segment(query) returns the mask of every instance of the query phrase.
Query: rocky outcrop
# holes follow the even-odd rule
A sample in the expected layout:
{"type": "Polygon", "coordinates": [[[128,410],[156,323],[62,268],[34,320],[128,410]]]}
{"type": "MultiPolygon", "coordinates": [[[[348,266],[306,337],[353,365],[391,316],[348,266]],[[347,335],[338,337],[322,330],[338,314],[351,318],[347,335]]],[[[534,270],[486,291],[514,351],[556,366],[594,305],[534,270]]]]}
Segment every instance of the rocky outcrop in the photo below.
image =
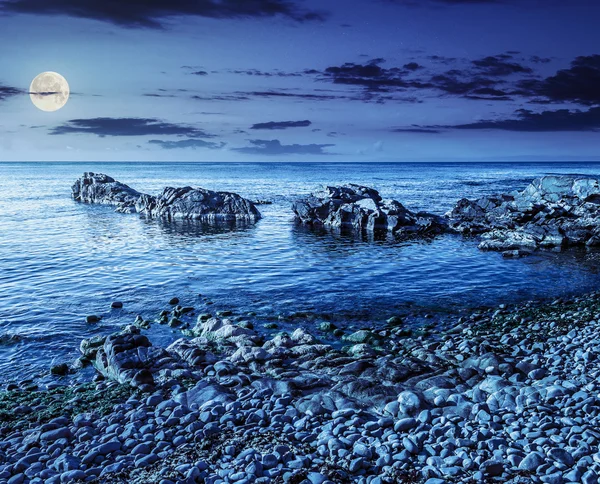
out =
{"type": "Polygon", "coordinates": [[[501,251],[508,255],[521,255],[540,248],[559,249],[576,246],[600,246],[600,180],[591,178],[560,176],[547,176],[533,181],[524,191],[504,195],[485,197],[478,200],[460,200],[451,212],[446,214],[449,220],[450,227],[466,235],[479,235],[483,239],[479,245],[480,249],[501,251]]]}
{"type": "Polygon", "coordinates": [[[143,194],[117,181],[111,177],[103,174],[96,174],[87,172],[72,185],[72,195],[74,200],[85,203],[96,204],[112,205],[117,207],[117,211],[124,212],[135,212],[135,204],[143,194]]]}
{"type": "Polygon", "coordinates": [[[184,187],[178,188],[166,187],[158,197],[141,193],[103,174],[85,173],[83,177],[77,180],[72,187],[73,199],[81,202],[116,206],[116,211],[126,213],[137,213],[149,217],[170,220],[191,220],[207,223],[238,222],[253,223],[259,220],[261,216],[254,203],[234,193],[212,191],[201,188],[184,187]]]}
{"type": "Polygon", "coordinates": [[[313,194],[306,198],[296,201],[292,207],[297,219],[303,224],[315,227],[323,227],[339,229],[353,229],[359,231],[386,231],[400,236],[427,235],[434,235],[447,231],[447,225],[444,219],[436,215],[424,212],[415,213],[407,209],[400,203],[394,200],[384,200],[375,189],[352,184],[342,186],[328,187],[323,191],[313,194]]]}

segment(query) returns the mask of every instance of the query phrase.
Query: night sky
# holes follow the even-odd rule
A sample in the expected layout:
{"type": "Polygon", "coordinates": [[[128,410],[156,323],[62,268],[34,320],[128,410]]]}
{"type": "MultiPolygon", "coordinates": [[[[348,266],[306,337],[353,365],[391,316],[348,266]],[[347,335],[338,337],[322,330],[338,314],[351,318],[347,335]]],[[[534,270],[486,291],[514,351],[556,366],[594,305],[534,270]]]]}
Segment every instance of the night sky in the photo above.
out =
{"type": "Polygon", "coordinates": [[[109,161],[487,161],[600,160],[600,3],[596,0],[77,0],[0,0],[0,161],[58,160],[109,161]],[[28,90],[33,77],[44,71],[57,71],[67,79],[73,94],[64,109],[51,113],[41,112],[30,102],[28,90]]]}

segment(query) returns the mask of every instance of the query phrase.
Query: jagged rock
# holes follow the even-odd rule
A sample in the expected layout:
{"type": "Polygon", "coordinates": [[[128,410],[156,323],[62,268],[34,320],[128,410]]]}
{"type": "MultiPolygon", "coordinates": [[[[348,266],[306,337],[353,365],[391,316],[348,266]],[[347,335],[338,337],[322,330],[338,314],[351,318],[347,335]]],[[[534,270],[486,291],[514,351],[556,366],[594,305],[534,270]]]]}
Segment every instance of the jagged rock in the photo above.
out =
{"type": "Polygon", "coordinates": [[[129,326],[122,332],[108,336],[102,347],[97,350],[94,366],[105,378],[137,386],[149,381],[153,373],[165,368],[173,369],[181,367],[165,349],[152,345],[146,336],[139,334],[139,329],[134,326],[129,326]],[[141,369],[149,371],[140,373],[141,369]]]}
{"type": "Polygon", "coordinates": [[[207,321],[200,317],[196,325],[191,331],[192,335],[211,341],[225,344],[229,343],[238,346],[253,346],[260,341],[259,335],[254,331],[234,324],[228,319],[209,318],[207,321]]]}
{"type": "Polygon", "coordinates": [[[140,198],[136,204],[136,211],[147,216],[172,220],[195,220],[207,223],[232,222],[244,222],[253,223],[260,219],[260,213],[253,203],[234,193],[222,192],[216,192],[200,188],[185,187],[179,188],[167,187],[158,197],[144,196],[140,198]]]}
{"type": "Polygon", "coordinates": [[[229,222],[254,223],[261,218],[260,212],[252,202],[234,193],[224,192],[217,192],[200,188],[185,187],[177,188],[168,187],[157,197],[139,192],[123,184],[104,174],[96,174],[87,172],[72,185],[72,194],[74,199],[81,202],[116,206],[116,211],[126,213],[137,213],[150,217],[170,220],[193,220],[205,223],[220,223],[229,222]]]}
{"type": "Polygon", "coordinates": [[[117,207],[117,211],[126,213],[127,212],[131,213],[135,212],[135,204],[142,195],[141,193],[115,180],[109,176],[102,174],[96,174],[87,172],[72,185],[72,195],[75,200],[83,203],[113,205],[117,207]]]}
{"type": "Polygon", "coordinates": [[[434,235],[447,231],[447,225],[444,219],[438,216],[424,212],[413,213],[396,200],[383,200],[377,191],[371,188],[350,184],[345,186],[328,187],[323,191],[295,202],[292,207],[297,219],[303,224],[312,226],[321,227],[374,231],[378,230],[390,232],[401,236],[424,235],[434,235]]]}
{"type": "Polygon", "coordinates": [[[478,200],[460,200],[451,212],[446,213],[451,228],[467,235],[480,235],[483,239],[479,246],[483,250],[501,251],[508,256],[521,256],[539,248],[554,249],[576,246],[600,246],[600,179],[564,176],[547,176],[535,180],[522,192],[482,198],[478,200]]]}

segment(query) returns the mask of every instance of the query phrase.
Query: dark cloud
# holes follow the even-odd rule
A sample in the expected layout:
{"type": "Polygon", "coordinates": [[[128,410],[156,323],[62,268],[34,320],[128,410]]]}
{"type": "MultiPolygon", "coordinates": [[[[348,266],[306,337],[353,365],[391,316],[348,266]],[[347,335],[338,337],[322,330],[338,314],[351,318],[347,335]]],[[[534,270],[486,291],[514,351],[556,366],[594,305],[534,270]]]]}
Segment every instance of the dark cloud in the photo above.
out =
{"type": "Polygon", "coordinates": [[[529,110],[524,109],[517,111],[517,117],[513,119],[500,120],[494,121],[481,121],[473,123],[454,126],[458,129],[491,129],[511,131],[531,132],[588,131],[596,131],[600,130],[600,106],[586,111],[572,111],[565,109],[554,111],[544,111],[540,113],[535,113],[529,110]]]}
{"type": "Polygon", "coordinates": [[[191,126],[180,124],[174,124],[151,118],[92,118],[88,119],[75,119],[67,122],[50,130],[50,135],[59,135],[83,133],[96,135],[100,137],[113,136],[142,136],[155,135],[166,136],[170,135],[177,136],[184,136],[192,138],[206,138],[213,137],[203,131],[191,126]]]}
{"type": "Polygon", "coordinates": [[[404,80],[401,75],[408,73],[406,69],[394,68],[385,68],[380,65],[386,61],[381,58],[376,58],[365,64],[347,63],[340,66],[332,66],[325,69],[321,74],[322,78],[329,80],[335,84],[360,86],[369,90],[376,91],[387,91],[391,89],[404,88],[410,87],[411,83],[404,80]]]}
{"type": "Polygon", "coordinates": [[[303,74],[292,72],[286,72],[278,70],[268,71],[262,71],[255,69],[248,69],[244,70],[230,70],[229,73],[244,75],[262,77],[299,77],[303,74]]]}
{"type": "Polygon", "coordinates": [[[571,68],[561,70],[555,75],[542,80],[525,80],[519,84],[523,95],[535,95],[544,97],[553,102],[575,102],[588,105],[600,104],[600,55],[578,56],[571,64],[571,68]]]}
{"type": "Polygon", "coordinates": [[[508,76],[514,74],[529,74],[534,73],[532,69],[515,62],[509,61],[512,57],[511,55],[501,54],[502,55],[490,56],[472,62],[474,66],[484,74],[490,76],[499,77],[508,76]]]}
{"type": "Polygon", "coordinates": [[[8,86],[0,85],[0,101],[2,101],[10,97],[24,93],[25,92],[21,90],[13,87],[8,86]]]}
{"type": "Polygon", "coordinates": [[[278,16],[286,17],[299,22],[322,20],[325,15],[320,12],[301,9],[293,0],[126,0],[4,0],[0,5],[0,12],[45,15],[61,15],[98,20],[127,27],[160,28],[164,27],[168,19],[179,16],[194,16],[220,19],[239,18],[268,18],[278,16]]]}
{"type": "Polygon", "coordinates": [[[200,76],[207,76],[209,72],[201,70],[199,71],[192,72],[193,75],[200,76]]]}
{"type": "Polygon", "coordinates": [[[291,128],[300,127],[307,127],[311,125],[311,121],[307,120],[303,120],[301,121],[295,121],[273,122],[269,122],[254,124],[250,129],[258,130],[262,130],[266,129],[271,130],[275,130],[291,128]]]}
{"type": "Polygon", "coordinates": [[[403,66],[404,68],[405,69],[409,71],[415,71],[421,69],[423,69],[423,66],[420,65],[416,62],[412,62],[408,63],[403,66]]]}
{"type": "Polygon", "coordinates": [[[227,144],[223,142],[219,143],[209,142],[203,140],[195,139],[188,139],[184,140],[173,141],[157,140],[151,140],[147,143],[154,145],[157,145],[164,149],[172,150],[173,149],[200,149],[198,148],[207,149],[221,149],[227,144]]]}
{"type": "Polygon", "coordinates": [[[270,155],[304,154],[302,155],[310,154],[327,155],[332,154],[324,151],[325,148],[336,146],[333,144],[310,144],[304,145],[298,144],[286,145],[282,145],[279,140],[248,140],[252,146],[240,148],[234,148],[235,151],[247,154],[264,155],[270,155]]]}
{"type": "Polygon", "coordinates": [[[401,133],[414,133],[435,134],[439,133],[442,131],[440,129],[430,128],[426,128],[415,126],[416,127],[400,128],[396,128],[392,129],[392,132],[401,133]]]}
{"type": "Polygon", "coordinates": [[[198,95],[192,96],[192,99],[203,101],[247,101],[252,99],[273,98],[287,98],[293,100],[325,101],[339,99],[349,99],[347,95],[325,94],[307,93],[286,91],[282,90],[269,90],[267,91],[237,91],[232,93],[220,94],[209,96],[202,96],[198,95]]]}
{"type": "Polygon", "coordinates": [[[429,83],[429,87],[442,91],[447,94],[465,97],[471,99],[494,100],[511,100],[507,92],[498,88],[499,80],[487,77],[477,76],[469,78],[467,73],[456,71],[448,71],[447,73],[433,76],[429,83]]]}
{"type": "MultiPolygon", "coordinates": [[[[384,97],[382,93],[429,90],[471,99],[494,100],[511,100],[510,95],[501,87],[505,81],[501,79],[509,68],[513,72],[528,72],[526,68],[506,61],[511,56],[502,55],[483,59],[472,69],[463,70],[453,69],[437,74],[415,74],[422,69],[418,63],[409,63],[400,68],[393,67],[387,68],[380,65],[386,61],[380,58],[374,59],[366,64],[347,63],[340,66],[328,67],[323,71],[318,79],[340,84],[351,85],[361,87],[365,91],[362,100],[378,102],[397,101],[392,97],[384,97]]],[[[442,63],[447,64],[447,60],[442,63]]]]}
{"type": "Polygon", "coordinates": [[[165,98],[172,98],[176,97],[176,96],[172,94],[152,93],[147,93],[143,94],[144,97],[148,97],[165,98]]]}
{"type": "Polygon", "coordinates": [[[552,58],[545,57],[541,57],[536,55],[530,57],[531,62],[538,64],[543,64],[550,63],[552,60],[552,58]]]}
{"type": "Polygon", "coordinates": [[[472,123],[455,125],[417,126],[393,129],[396,132],[431,133],[437,133],[443,130],[455,129],[460,130],[497,130],[521,132],[591,132],[600,131],[600,107],[595,107],[585,111],[564,109],[553,111],[545,111],[538,113],[523,109],[517,111],[514,118],[497,120],[483,120],[472,123]]]}

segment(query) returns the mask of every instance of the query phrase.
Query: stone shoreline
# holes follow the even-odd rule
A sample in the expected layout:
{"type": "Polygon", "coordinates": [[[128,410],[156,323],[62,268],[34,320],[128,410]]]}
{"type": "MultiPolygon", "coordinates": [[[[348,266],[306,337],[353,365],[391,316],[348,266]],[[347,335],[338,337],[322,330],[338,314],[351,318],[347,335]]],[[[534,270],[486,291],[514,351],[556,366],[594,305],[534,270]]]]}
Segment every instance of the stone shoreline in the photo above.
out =
{"type": "Polygon", "coordinates": [[[72,482],[191,483],[392,483],[495,482],[596,483],[600,474],[600,401],[598,377],[600,373],[600,292],[572,299],[480,310],[443,330],[430,330],[428,336],[409,333],[400,318],[392,318],[385,329],[344,334],[341,349],[318,341],[335,328],[325,322],[310,333],[302,329],[264,339],[250,325],[229,314],[199,316],[197,324],[167,348],[156,347],[142,334],[143,320],[110,337],[82,343],[82,351],[99,372],[92,383],[41,391],[23,388],[0,393],[0,483],[68,483],[72,482]]]}

